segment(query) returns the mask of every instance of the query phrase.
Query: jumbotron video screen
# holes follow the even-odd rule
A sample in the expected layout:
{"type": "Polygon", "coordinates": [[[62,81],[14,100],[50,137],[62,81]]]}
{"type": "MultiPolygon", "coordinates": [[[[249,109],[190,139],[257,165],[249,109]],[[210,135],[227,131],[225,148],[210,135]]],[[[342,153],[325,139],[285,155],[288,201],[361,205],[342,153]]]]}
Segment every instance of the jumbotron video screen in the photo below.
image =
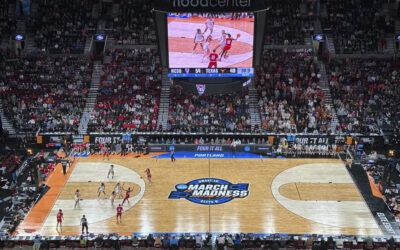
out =
{"type": "Polygon", "coordinates": [[[254,72],[253,65],[254,25],[255,19],[253,13],[203,13],[199,14],[189,13],[169,13],[167,19],[168,43],[169,77],[252,77],[254,72]]]}

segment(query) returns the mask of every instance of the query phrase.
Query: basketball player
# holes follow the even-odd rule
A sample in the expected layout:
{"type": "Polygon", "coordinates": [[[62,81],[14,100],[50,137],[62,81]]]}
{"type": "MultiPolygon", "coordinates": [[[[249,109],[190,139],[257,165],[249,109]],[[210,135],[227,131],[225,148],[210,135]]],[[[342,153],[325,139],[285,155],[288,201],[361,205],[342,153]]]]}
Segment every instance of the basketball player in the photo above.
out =
{"type": "Polygon", "coordinates": [[[121,186],[122,185],[118,182],[115,186],[114,189],[115,195],[119,197],[117,198],[123,198],[121,186]]]}
{"type": "Polygon", "coordinates": [[[151,179],[152,177],[151,172],[149,168],[148,167],[145,171],[147,178],[150,184],[152,183],[151,179]]]}
{"type": "Polygon", "coordinates": [[[203,48],[204,37],[201,31],[201,29],[197,29],[197,33],[195,34],[194,41],[195,44],[193,50],[193,55],[195,52],[196,48],[199,43],[202,49],[203,49],[203,48]]]}
{"type": "Polygon", "coordinates": [[[226,59],[227,55],[228,52],[231,48],[233,40],[237,40],[240,36],[240,34],[237,34],[237,35],[236,39],[232,38],[230,34],[227,34],[227,38],[225,40],[225,46],[224,46],[221,54],[220,55],[219,61],[221,61],[222,57],[226,56],[225,57],[226,59]]]}
{"type": "Polygon", "coordinates": [[[175,150],[171,150],[170,154],[171,162],[175,162],[174,151],[175,150]]]}
{"type": "Polygon", "coordinates": [[[119,204],[116,209],[117,213],[116,217],[117,221],[117,225],[119,223],[122,223],[122,219],[121,221],[122,216],[123,208],[121,204],[119,204]]]}
{"type": "Polygon", "coordinates": [[[226,35],[227,35],[225,31],[226,30],[222,30],[221,32],[221,36],[218,39],[218,43],[219,43],[217,47],[215,47],[215,51],[216,50],[219,48],[223,48],[225,45],[226,35]]]}
{"type": "Polygon", "coordinates": [[[81,201],[80,197],[81,197],[79,189],[77,189],[75,193],[75,197],[74,197],[75,199],[75,203],[74,208],[77,208],[75,207],[80,206],[80,199],[81,201]]]}
{"type": "Polygon", "coordinates": [[[112,191],[110,198],[112,208],[113,206],[114,208],[114,201],[116,197],[116,192],[114,191],[112,191]]]}
{"type": "Polygon", "coordinates": [[[122,202],[122,206],[125,202],[126,201],[127,201],[129,205],[129,201],[130,195],[133,190],[133,187],[132,190],[129,186],[127,190],[123,189],[123,187],[121,188],[125,191],[126,191],[125,197],[124,198],[122,202]]]}
{"type": "Polygon", "coordinates": [[[61,209],[59,209],[59,210],[56,217],[57,219],[57,224],[56,228],[58,228],[59,225],[61,230],[62,226],[62,220],[64,219],[63,217],[63,213],[61,209]]]}
{"type": "Polygon", "coordinates": [[[88,224],[87,219],[84,214],[81,219],[81,222],[80,223],[82,227],[82,234],[84,234],[84,229],[86,229],[86,234],[88,234],[88,224]]]}
{"type": "Polygon", "coordinates": [[[209,59],[209,63],[208,68],[217,68],[217,64],[218,58],[219,57],[217,53],[216,54],[216,50],[215,48],[211,54],[210,52],[209,59]]]}
{"type": "Polygon", "coordinates": [[[113,166],[111,163],[110,168],[108,172],[107,178],[109,178],[110,174],[112,179],[114,178],[114,164],[113,166]]]}
{"type": "Polygon", "coordinates": [[[106,157],[108,161],[110,160],[109,155],[110,157],[110,150],[106,144],[104,144],[103,147],[103,161],[106,157]]]}
{"type": "Polygon", "coordinates": [[[210,42],[212,41],[212,37],[210,36],[208,36],[205,43],[203,47],[203,57],[201,62],[203,63],[204,59],[207,58],[210,53],[210,42]]]}
{"type": "Polygon", "coordinates": [[[100,197],[101,193],[105,194],[103,195],[106,196],[105,189],[105,184],[103,183],[101,183],[98,189],[98,198],[100,197]]]}
{"type": "Polygon", "coordinates": [[[211,19],[207,19],[207,21],[205,23],[206,28],[205,29],[203,33],[204,35],[206,31],[209,30],[210,30],[210,34],[208,35],[211,35],[213,33],[214,25],[215,24],[213,20],[211,19]]]}

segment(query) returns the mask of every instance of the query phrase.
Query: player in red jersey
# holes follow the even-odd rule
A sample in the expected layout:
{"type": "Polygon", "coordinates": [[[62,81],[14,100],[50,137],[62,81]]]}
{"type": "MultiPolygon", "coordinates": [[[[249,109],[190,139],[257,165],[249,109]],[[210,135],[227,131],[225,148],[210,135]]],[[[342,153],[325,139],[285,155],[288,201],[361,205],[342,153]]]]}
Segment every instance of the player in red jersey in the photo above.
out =
{"type": "Polygon", "coordinates": [[[63,213],[61,209],[59,209],[59,210],[56,217],[57,217],[57,224],[56,228],[58,228],[59,225],[61,230],[62,226],[62,220],[64,219],[63,217],[63,213]]]}
{"type": "Polygon", "coordinates": [[[220,55],[219,61],[221,61],[221,59],[225,56],[226,59],[227,55],[227,54],[230,49],[231,49],[233,40],[237,40],[240,36],[240,34],[237,34],[237,35],[236,39],[232,38],[233,37],[229,34],[227,34],[227,37],[225,41],[225,46],[224,46],[221,54],[220,55]]]}
{"type": "Polygon", "coordinates": [[[152,178],[151,172],[149,168],[148,167],[145,171],[147,178],[150,184],[151,183],[152,183],[151,177],[152,178]]]}
{"type": "Polygon", "coordinates": [[[215,48],[211,54],[210,52],[209,59],[209,63],[208,68],[217,68],[218,54],[217,55],[216,50],[215,48]]]}
{"type": "Polygon", "coordinates": [[[119,204],[116,209],[117,213],[116,217],[117,221],[117,224],[122,222],[121,220],[122,216],[123,208],[121,204],[119,204]]]}
{"type": "Polygon", "coordinates": [[[111,153],[110,152],[110,148],[105,144],[104,143],[103,150],[103,162],[106,157],[109,162],[110,158],[111,157],[109,157],[111,153]]]}
{"type": "Polygon", "coordinates": [[[129,201],[130,195],[133,190],[133,187],[132,190],[129,186],[127,190],[126,190],[122,187],[123,190],[126,191],[125,197],[124,198],[122,202],[122,206],[125,202],[126,200],[129,204],[129,201]]]}

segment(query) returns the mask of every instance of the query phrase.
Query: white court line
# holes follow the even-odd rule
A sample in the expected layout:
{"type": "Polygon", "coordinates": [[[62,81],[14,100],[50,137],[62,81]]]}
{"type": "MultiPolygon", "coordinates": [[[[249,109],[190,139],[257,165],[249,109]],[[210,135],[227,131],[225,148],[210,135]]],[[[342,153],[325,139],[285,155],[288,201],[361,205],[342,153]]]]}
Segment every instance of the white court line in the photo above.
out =
{"type": "Polygon", "coordinates": [[[311,201],[293,200],[285,197],[279,193],[279,188],[285,184],[298,182],[305,183],[354,183],[343,164],[323,163],[316,163],[314,164],[306,164],[297,166],[286,170],[282,172],[273,180],[271,189],[274,197],[280,204],[293,213],[305,218],[321,224],[344,228],[357,228],[360,234],[364,234],[363,229],[380,229],[369,209],[364,201],[311,201]]]}
{"type": "MultiPolygon", "coordinates": [[[[52,209],[43,226],[42,230],[50,228],[55,228],[56,224],[56,215],[59,209],[63,209],[64,217],[63,226],[80,226],[80,218],[84,213],[87,218],[89,224],[99,222],[114,217],[116,213],[115,207],[112,207],[109,199],[100,199],[82,200],[80,203],[80,208],[74,209],[75,201],[58,199],[52,209]]],[[[109,169],[110,163],[97,162],[89,163],[84,163],[78,162],[67,183],[80,182],[92,182],[99,186],[101,181],[107,184],[111,180],[106,178],[109,169]]],[[[124,182],[137,184],[140,187],[140,191],[137,195],[130,198],[130,203],[125,203],[124,206],[125,211],[131,208],[143,198],[146,189],[144,180],[134,171],[128,168],[113,163],[115,175],[112,183],[107,185],[115,185],[116,182],[124,183],[124,182]]],[[[117,204],[122,201],[116,199],[113,204],[117,204]]],[[[81,192],[85,192],[84,190],[80,190],[81,192]]]]}

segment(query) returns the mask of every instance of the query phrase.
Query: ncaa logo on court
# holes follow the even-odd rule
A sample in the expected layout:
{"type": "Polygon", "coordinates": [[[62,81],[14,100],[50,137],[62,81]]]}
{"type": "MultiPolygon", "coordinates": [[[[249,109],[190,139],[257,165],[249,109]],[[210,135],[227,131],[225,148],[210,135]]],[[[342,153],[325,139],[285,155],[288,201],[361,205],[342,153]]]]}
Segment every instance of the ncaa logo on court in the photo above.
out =
{"type": "Polygon", "coordinates": [[[199,179],[193,180],[185,184],[177,184],[175,187],[176,191],[171,192],[168,198],[171,199],[179,199],[184,198],[194,203],[205,205],[216,205],[228,202],[236,198],[244,198],[248,196],[249,192],[249,183],[243,183],[233,184],[225,180],[214,178],[203,178],[199,179]]]}

